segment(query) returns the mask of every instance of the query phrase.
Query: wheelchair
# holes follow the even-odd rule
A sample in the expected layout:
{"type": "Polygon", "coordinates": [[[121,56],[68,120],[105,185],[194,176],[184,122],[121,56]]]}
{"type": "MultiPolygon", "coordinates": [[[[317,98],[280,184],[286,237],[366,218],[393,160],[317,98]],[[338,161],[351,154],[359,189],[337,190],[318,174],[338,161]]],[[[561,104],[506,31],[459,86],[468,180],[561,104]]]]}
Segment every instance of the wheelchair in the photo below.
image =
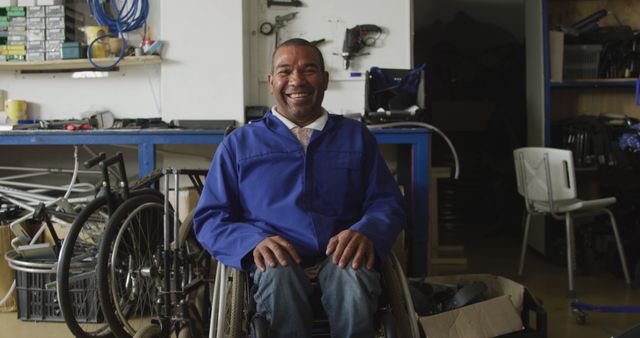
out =
{"type": "MultiPolygon", "coordinates": [[[[268,337],[268,323],[262,318],[255,315],[255,305],[253,301],[253,293],[250,289],[249,277],[247,273],[217,263],[211,302],[212,306],[209,338],[235,338],[242,337],[261,338],[268,337]]],[[[407,281],[395,255],[392,252],[382,265],[381,272],[381,282],[383,289],[377,314],[378,330],[377,338],[420,338],[420,333],[418,327],[417,318],[409,291],[407,281]]],[[[325,319],[323,324],[321,319],[314,318],[313,337],[329,337],[328,326],[325,319]]],[[[312,299],[312,304],[317,308],[316,300],[312,299]]]]}

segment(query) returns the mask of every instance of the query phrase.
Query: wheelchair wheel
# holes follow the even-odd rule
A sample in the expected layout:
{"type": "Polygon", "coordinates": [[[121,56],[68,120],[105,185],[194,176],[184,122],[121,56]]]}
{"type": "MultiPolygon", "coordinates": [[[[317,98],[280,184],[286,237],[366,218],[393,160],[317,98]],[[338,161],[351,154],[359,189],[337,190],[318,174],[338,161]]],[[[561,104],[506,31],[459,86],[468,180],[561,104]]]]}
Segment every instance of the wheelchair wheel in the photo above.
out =
{"type": "Polygon", "coordinates": [[[259,317],[254,317],[251,321],[251,325],[250,329],[251,333],[251,338],[268,338],[269,336],[269,324],[265,318],[259,317]]]}
{"type": "Polygon", "coordinates": [[[244,308],[245,302],[244,295],[246,291],[246,275],[242,272],[233,268],[227,267],[222,264],[217,264],[216,277],[212,302],[212,313],[211,330],[216,333],[222,331],[224,337],[232,338],[235,337],[241,337],[247,333],[243,326],[245,321],[244,314],[244,308]]]}
{"type": "Polygon", "coordinates": [[[386,260],[382,268],[382,273],[385,290],[391,309],[397,330],[397,337],[418,338],[420,337],[416,316],[411,297],[409,291],[407,283],[399,263],[395,255],[390,254],[389,259],[386,260]]]}
{"type": "Polygon", "coordinates": [[[381,338],[398,338],[397,331],[396,323],[395,319],[391,313],[386,312],[381,315],[379,319],[381,328],[381,334],[382,334],[381,338]]]}
{"type": "Polygon", "coordinates": [[[124,202],[111,217],[101,242],[98,258],[97,273],[100,305],[111,330],[119,337],[131,337],[140,329],[150,322],[150,319],[158,316],[159,291],[162,284],[159,248],[163,241],[162,225],[164,220],[164,211],[163,200],[155,195],[145,195],[132,198],[124,202]]]}
{"type": "Polygon", "coordinates": [[[102,196],[91,201],[78,215],[71,226],[69,232],[63,242],[57,266],[57,294],[61,312],[69,329],[74,336],[79,338],[102,337],[112,337],[113,335],[106,323],[102,322],[102,313],[97,303],[97,295],[95,266],[99,242],[107,224],[109,212],[106,197],[102,196]]]}

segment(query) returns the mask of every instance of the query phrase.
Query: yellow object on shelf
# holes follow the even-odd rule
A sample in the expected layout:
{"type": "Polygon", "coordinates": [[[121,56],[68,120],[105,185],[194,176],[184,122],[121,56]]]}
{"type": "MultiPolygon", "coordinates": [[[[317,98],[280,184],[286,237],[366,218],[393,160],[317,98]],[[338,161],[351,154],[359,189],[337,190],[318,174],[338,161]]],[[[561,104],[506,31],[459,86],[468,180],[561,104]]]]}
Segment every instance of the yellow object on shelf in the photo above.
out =
{"type": "Polygon", "coordinates": [[[15,125],[19,119],[27,119],[27,105],[26,101],[20,100],[14,100],[10,99],[5,101],[4,105],[4,109],[5,113],[11,120],[15,125]]]}
{"type": "MultiPolygon", "coordinates": [[[[83,28],[85,35],[87,45],[89,45],[95,40],[99,37],[109,34],[108,26],[86,26],[83,28]]],[[[104,58],[109,56],[109,38],[102,38],[94,43],[91,47],[91,58],[104,58]]]]}

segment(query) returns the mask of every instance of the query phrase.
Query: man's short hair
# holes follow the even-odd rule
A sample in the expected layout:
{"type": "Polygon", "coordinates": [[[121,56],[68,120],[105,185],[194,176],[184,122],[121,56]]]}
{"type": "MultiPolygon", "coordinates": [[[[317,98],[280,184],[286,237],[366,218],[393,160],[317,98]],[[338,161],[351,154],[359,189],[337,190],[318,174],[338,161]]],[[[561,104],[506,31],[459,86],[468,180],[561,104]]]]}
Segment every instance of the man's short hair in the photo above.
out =
{"type": "Polygon", "coordinates": [[[325,67],[324,60],[322,53],[317,46],[310,42],[304,39],[300,38],[292,38],[281,43],[274,51],[272,55],[272,72],[273,70],[273,60],[277,51],[282,47],[291,46],[302,46],[312,48],[319,57],[320,61],[320,65],[321,71],[325,71],[325,67]]]}

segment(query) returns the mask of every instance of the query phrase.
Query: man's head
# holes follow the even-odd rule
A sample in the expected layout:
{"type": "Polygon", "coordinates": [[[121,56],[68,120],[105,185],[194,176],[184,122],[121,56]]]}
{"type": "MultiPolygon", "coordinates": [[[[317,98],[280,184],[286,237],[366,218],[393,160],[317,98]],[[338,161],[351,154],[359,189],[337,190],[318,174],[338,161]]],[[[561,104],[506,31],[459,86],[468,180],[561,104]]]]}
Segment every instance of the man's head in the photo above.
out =
{"type": "Polygon", "coordinates": [[[292,39],[284,42],[274,51],[272,61],[272,72],[268,76],[269,85],[276,102],[277,111],[291,121],[301,126],[305,126],[321,116],[323,97],[328,85],[328,73],[324,68],[324,60],[318,48],[304,39],[292,39]]]}

